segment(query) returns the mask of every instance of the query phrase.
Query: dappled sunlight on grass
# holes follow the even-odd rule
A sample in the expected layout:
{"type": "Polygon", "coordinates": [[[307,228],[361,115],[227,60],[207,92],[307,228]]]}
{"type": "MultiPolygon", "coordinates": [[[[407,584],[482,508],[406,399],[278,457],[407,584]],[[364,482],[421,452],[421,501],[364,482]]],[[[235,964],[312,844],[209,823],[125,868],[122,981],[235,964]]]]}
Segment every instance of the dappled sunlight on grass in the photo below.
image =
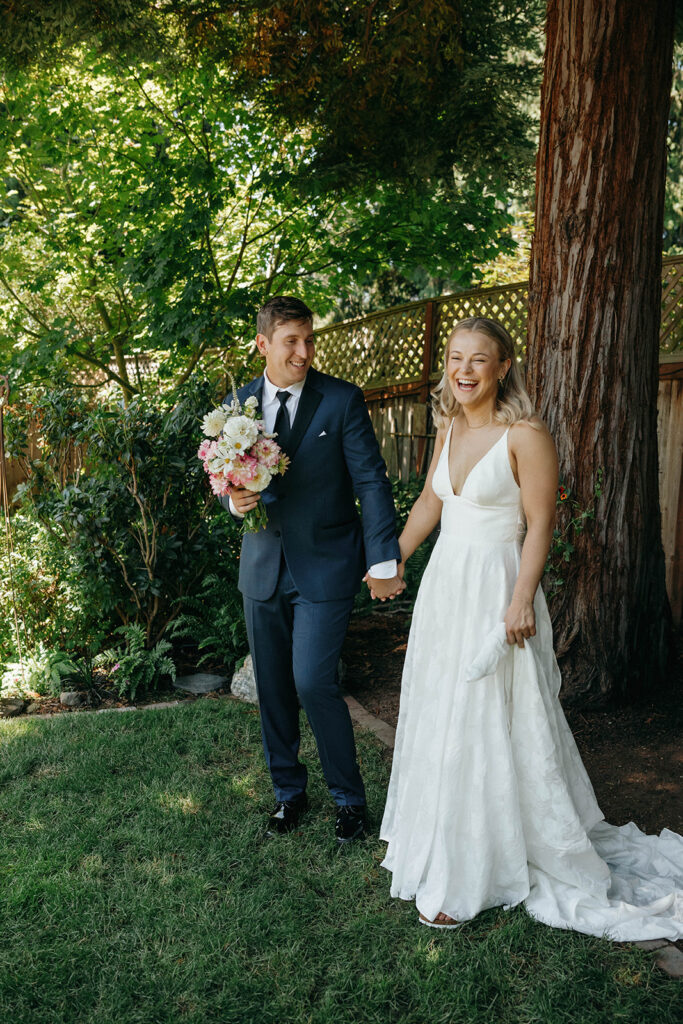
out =
{"type": "Polygon", "coordinates": [[[5,736],[9,739],[26,735],[32,731],[36,731],[40,726],[39,720],[35,718],[22,717],[20,718],[4,719],[0,721],[0,744],[5,736]]]}
{"type": "Polygon", "coordinates": [[[23,825],[24,830],[30,832],[42,832],[46,827],[44,822],[34,817],[26,819],[23,825]]]}
{"type": "Polygon", "coordinates": [[[435,940],[431,940],[425,951],[425,959],[431,964],[437,964],[442,956],[442,950],[435,940]]]}
{"type": "MultiPolygon", "coordinates": [[[[673,1024],[678,1018],[670,983],[653,969],[644,952],[545,928],[521,912],[489,911],[456,931],[440,933],[419,926],[414,904],[389,898],[389,875],[379,867],[385,847],[372,837],[339,856],[333,834],[334,806],[325,786],[309,728],[302,722],[302,758],[309,764],[311,808],[300,831],[272,842],[263,841],[264,805],[271,795],[254,716],[234,703],[198,702],[151,716],[106,716],[10,726],[19,741],[0,745],[5,777],[2,793],[3,880],[12,878],[0,907],[0,1021],[18,1024],[66,1024],[80,1020],[101,1024],[188,1020],[189,1024],[276,1024],[291,1020],[330,1024],[353,1020],[369,1024],[465,1021],[475,1024],[532,1022],[598,1024],[605,1022],[673,1024]]],[[[371,809],[378,820],[386,790],[389,763],[375,741],[359,734],[358,743],[371,809]]]]}
{"type": "Polygon", "coordinates": [[[202,806],[201,802],[191,795],[177,793],[173,794],[167,792],[160,795],[159,802],[162,807],[167,810],[174,810],[179,811],[183,814],[196,814],[201,810],[202,806]]]}
{"type": "Polygon", "coordinates": [[[171,884],[177,877],[180,865],[173,854],[169,854],[159,857],[159,856],[139,861],[134,865],[134,875],[164,885],[171,884]]]}
{"type": "Polygon", "coordinates": [[[249,771],[239,775],[232,775],[227,783],[227,791],[232,795],[246,798],[252,802],[260,802],[261,798],[259,791],[262,784],[257,772],[253,771],[249,771]]]}
{"type": "Polygon", "coordinates": [[[98,853],[92,853],[83,857],[79,866],[81,871],[86,875],[100,875],[104,872],[105,868],[104,862],[102,856],[98,853]]]}
{"type": "Polygon", "coordinates": [[[61,772],[62,768],[53,764],[49,764],[47,765],[41,765],[34,768],[31,773],[35,778],[56,778],[61,772]]]}

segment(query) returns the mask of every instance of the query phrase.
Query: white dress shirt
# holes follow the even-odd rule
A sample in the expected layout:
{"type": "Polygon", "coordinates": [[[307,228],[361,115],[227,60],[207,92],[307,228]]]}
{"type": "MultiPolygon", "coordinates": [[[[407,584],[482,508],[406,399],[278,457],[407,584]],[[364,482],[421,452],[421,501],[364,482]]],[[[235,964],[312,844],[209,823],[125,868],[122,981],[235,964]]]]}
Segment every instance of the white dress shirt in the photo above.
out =
{"type": "MultiPolygon", "coordinates": [[[[289,418],[290,426],[293,425],[298,407],[300,397],[305,384],[305,380],[293,384],[284,389],[276,387],[270,380],[264,370],[264,383],[261,407],[265,428],[268,433],[273,433],[275,421],[280,405],[277,393],[282,390],[289,391],[290,397],[285,406],[285,411],[289,418]]],[[[397,561],[393,559],[372,565],[369,569],[369,575],[375,579],[392,579],[397,573],[397,561]]],[[[229,502],[231,513],[238,518],[244,518],[234,506],[231,496],[229,502]]]]}

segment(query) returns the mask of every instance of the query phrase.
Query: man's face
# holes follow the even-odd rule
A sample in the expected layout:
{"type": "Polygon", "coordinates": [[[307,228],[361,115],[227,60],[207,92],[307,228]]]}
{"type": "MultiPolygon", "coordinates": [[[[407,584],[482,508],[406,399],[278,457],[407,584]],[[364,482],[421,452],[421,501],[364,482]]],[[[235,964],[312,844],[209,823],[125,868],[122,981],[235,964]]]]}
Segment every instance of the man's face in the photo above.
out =
{"type": "Polygon", "coordinates": [[[276,326],[270,339],[261,334],[257,335],[256,342],[259,352],[265,357],[267,377],[278,388],[283,389],[304,380],[314,357],[315,350],[313,330],[311,321],[287,321],[276,326]]]}

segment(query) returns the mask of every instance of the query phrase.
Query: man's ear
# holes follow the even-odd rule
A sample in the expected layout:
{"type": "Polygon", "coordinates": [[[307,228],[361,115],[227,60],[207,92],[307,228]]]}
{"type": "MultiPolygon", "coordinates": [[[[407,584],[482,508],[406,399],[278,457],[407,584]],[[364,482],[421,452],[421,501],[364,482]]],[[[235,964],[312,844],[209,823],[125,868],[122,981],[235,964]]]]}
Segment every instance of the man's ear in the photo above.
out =
{"type": "Polygon", "coordinates": [[[256,339],[256,345],[260,354],[263,356],[266,356],[268,350],[269,340],[265,335],[261,334],[257,334],[256,339]]]}

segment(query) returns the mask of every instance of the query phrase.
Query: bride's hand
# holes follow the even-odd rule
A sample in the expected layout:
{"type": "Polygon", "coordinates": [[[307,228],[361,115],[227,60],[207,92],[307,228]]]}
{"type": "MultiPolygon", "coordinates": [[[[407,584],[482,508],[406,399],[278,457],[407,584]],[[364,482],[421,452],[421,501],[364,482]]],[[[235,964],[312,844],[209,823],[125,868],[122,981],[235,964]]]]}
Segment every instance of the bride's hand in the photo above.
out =
{"type": "Polygon", "coordinates": [[[524,640],[536,635],[534,607],[533,602],[525,600],[518,600],[514,598],[507,610],[504,620],[508,644],[517,644],[520,648],[524,648],[524,640]]]}

